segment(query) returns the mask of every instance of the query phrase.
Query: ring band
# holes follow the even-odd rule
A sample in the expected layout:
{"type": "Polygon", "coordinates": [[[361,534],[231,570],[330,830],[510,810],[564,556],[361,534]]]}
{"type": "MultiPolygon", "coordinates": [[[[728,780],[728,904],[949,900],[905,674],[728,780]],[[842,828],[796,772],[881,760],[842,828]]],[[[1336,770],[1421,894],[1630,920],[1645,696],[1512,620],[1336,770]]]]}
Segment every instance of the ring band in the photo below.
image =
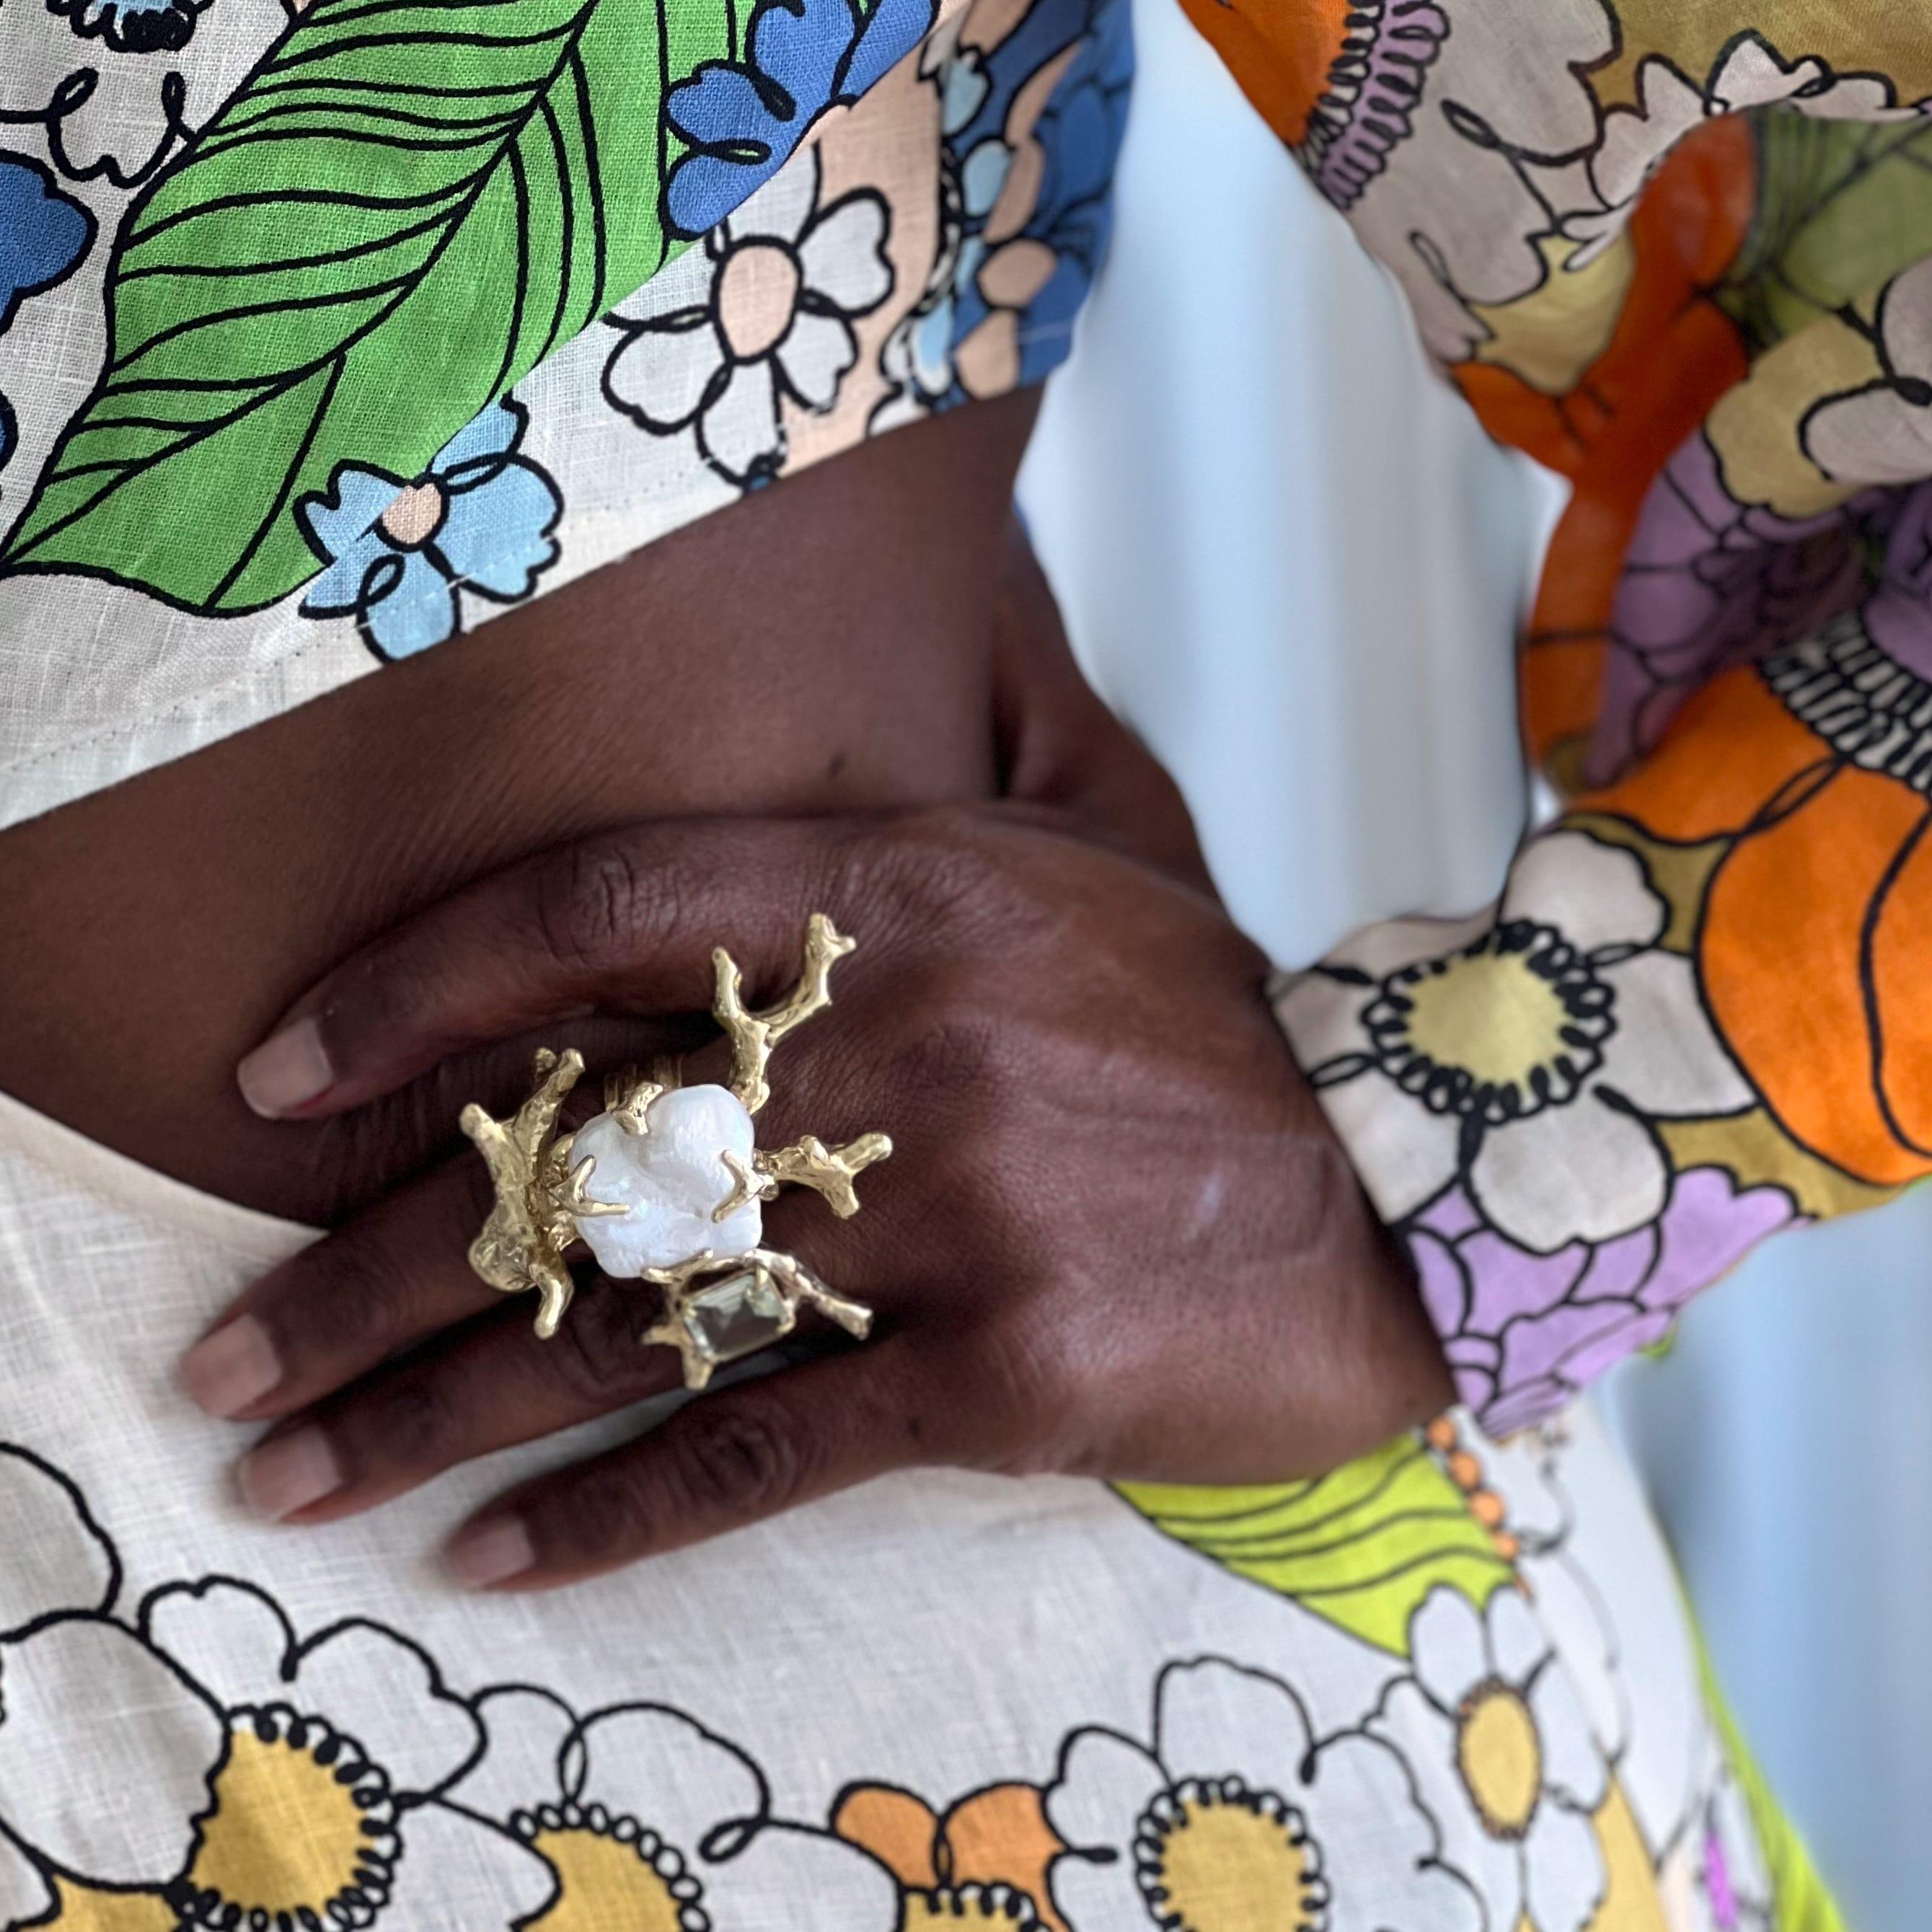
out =
{"type": "Polygon", "coordinates": [[[771,1096],[767,1074],[772,1054],[785,1036],[830,1004],[830,970],[856,946],[818,913],[808,923],[802,977],[786,1000],[759,1012],[743,1005],[740,969],[723,947],[714,950],[714,1015],[731,1044],[731,1065],[725,1084],[682,1087],[672,1065],[606,1082],[605,1109],[573,1134],[556,1132],[560,1109],[585,1069],[579,1052],[538,1052],[532,1094],[511,1118],[499,1120],[476,1102],[464,1108],[460,1125],[488,1162],[496,1199],[468,1258],[484,1282],[503,1293],[538,1292],[537,1334],[554,1336],[572,1298],[567,1252],[580,1241],[608,1276],[647,1282],[663,1290],[663,1312],[640,1340],[679,1348],[686,1387],[701,1390],[718,1367],[758,1352],[790,1333],[808,1305],[858,1338],[869,1332],[872,1311],[834,1292],[797,1258],[762,1246],[762,1205],[789,1184],[817,1191],[842,1219],[858,1212],[856,1176],[892,1153],[890,1138],[875,1132],[832,1148],[813,1135],[770,1151],[756,1147],[754,1118],[771,1096]]]}

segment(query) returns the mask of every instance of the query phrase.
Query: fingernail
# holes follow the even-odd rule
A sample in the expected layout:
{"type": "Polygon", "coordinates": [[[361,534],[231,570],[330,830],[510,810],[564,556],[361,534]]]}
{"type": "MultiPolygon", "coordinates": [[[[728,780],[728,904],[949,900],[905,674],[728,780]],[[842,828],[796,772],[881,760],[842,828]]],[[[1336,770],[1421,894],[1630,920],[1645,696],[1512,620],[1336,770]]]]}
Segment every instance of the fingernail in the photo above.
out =
{"type": "Polygon", "coordinates": [[[316,1019],[312,1017],[300,1019],[274,1034],[240,1060],[236,1078],[244,1101],[256,1114],[271,1118],[284,1115],[316,1097],[329,1087],[334,1077],[316,1019]]]}
{"type": "Polygon", "coordinates": [[[245,1314],[233,1318],[202,1339],[182,1358],[179,1375],[192,1400],[207,1414],[221,1419],[236,1418],[278,1385],[283,1376],[280,1360],[266,1326],[257,1318],[245,1314]]]}
{"type": "Polygon", "coordinates": [[[484,1588],[509,1580],[532,1568],[536,1556],[530,1534],[520,1520],[508,1517],[475,1525],[459,1533],[448,1547],[444,1561],[455,1580],[472,1588],[484,1588]]]}
{"type": "Polygon", "coordinates": [[[341,1486],[340,1469],[332,1448],[320,1429],[310,1424],[265,1442],[243,1458],[238,1468],[238,1482],[244,1501],[256,1514],[279,1522],[329,1495],[341,1486]]]}

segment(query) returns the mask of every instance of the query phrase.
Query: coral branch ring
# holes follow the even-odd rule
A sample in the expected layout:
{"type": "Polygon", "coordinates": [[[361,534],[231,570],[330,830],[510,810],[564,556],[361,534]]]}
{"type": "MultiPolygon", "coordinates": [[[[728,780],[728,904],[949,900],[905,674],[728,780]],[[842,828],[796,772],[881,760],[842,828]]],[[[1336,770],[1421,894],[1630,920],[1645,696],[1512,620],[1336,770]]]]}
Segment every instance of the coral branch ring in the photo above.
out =
{"type": "Polygon", "coordinates": [[[714,1014],[732,1047],[726,1084],[681,1087],[670,1068],[607,1081],[604,1110],[572,1134],[557,1132],[560,1109],[585,1068],[578,1052],[538,1052],[532,1094],[513,1116],[500,1121],[476,1103],[464,1108],[460,1124],[489,1165],[496,1201],[469,1256],[483,1281],[504,1293],[538,1293],[537,1334],[554,1336],[572,1297],[567,1252],[581,1241],[606,1276],[652,1284],[663,1291],[662,1312],[640,1340],[678,1348],[687,1387],[701,1390],[717,1367],[756,1352],[793,1331],[803,1307],[814,1308],[856,1337],[869,1332],[871,1310],[836,1293],[794,1256],[762,1246],[762,1204],[788,1184],[816,1190],[842,1218],[857,1213],[856,1175],[892,1151],[888,1136],[871,1132],[836,1148],[809,1135],[776,1150],[757,1147],[754,1118],[770,1096],[766,1070],[784,1036],[830,1004],[830,970],[855,946],[818,914],[808,923],[802,976],[788,998],[763,1012],[745,1007],[740,969],[724,949],[716,950],[714,1014]]]}

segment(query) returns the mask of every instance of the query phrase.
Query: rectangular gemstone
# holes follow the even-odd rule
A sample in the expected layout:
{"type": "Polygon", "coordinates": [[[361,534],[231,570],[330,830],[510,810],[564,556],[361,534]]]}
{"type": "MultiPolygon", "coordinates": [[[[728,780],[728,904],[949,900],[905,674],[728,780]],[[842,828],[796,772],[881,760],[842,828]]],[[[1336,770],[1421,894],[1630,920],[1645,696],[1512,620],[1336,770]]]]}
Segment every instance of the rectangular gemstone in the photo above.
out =
{"type": "Polygon", "coordinates": [[[700,1352],[716,1364],[740,1360],[767,1346],[789,1332],[794,1323],[791,1312],[764,1269],[754,1268],[733,1274],[689,1297],[683,1306],[686,1325],[700,1352]]]}

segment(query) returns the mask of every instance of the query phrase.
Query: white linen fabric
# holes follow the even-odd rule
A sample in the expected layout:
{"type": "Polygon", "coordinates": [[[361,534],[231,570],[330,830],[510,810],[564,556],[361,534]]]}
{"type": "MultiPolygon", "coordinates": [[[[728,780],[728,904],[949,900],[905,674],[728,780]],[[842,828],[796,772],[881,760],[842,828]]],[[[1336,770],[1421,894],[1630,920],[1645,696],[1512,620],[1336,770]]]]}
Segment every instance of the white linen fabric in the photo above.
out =
{"type": "Polygon", "coordinates": [[[209,1198],[0,1099],[0,1925],[379,1924],[387,1932],[527,1924],[884,1932],[939,1918],[1097,1932],[1174,1922],[1475,1932],[1532,1911],[1540,1932],[1646,1925],[1703,1932],[1716,1874],[1754,1926],[1768,1924],[1764,1857],[1709,1713],[1667,1559],[1634,1487],[1588,1413],[1506,1448],[1479,1442],[1454,1418],[1396,1449],[1366,1490],[1133,1491],[1068,1480],[910,1474],[561,1594],[466,1596],[438,1572],[432,1548],[463,1513],[510,1480],[639,1426],[637,1414],[461,1469],[382,1510],[323,1528],[265,1526],[231,1501],[227,1472],[241,1435],[196,1412],[172,1379],[179,1352],[248,1280],[310,1238],[305,1231],[209,1198]],[[1466,1554],[1417,1594],[1397,1628],[1351,1610],[1336,1574],[1298,1597],[1349,1524],[1420,1482],[1490,1536],[1491,1574],[1466,1554]],[[1314,1568],[1258,1564],[1256,1527],[1306,1507],[1327,1532],[1284,1540],[1314,1568]]]}

